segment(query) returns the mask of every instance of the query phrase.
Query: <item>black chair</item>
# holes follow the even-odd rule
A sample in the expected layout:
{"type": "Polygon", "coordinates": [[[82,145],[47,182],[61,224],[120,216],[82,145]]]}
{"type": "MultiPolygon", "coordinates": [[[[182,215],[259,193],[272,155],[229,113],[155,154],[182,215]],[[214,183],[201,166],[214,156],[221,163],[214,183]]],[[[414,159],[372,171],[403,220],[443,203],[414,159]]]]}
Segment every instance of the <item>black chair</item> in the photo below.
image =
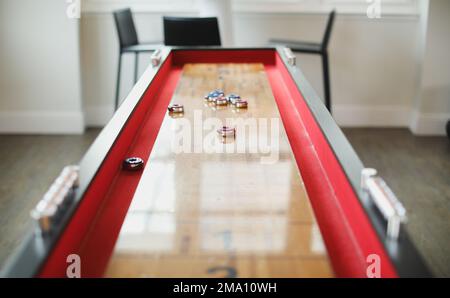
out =
{"type": "Polygon", "coordinates": [[[129,8],[118,10],[113,12],[114,18],[119,39],[120,47],[116,88],[115,111],[118,107],[119,103],[119,93],[120,83],[121,67],[122,55],[125,53],[135,53],[135,61],[134,84],[137,80],[138,70],[138,57],[139,53],[144,52],[153,52],[161,46],[161,43],[146,43],[140,44],[138,38],[137,33],[135,27],[131,10],[129,8]]]}
{"type": "Polygon", "coordinates": [[[331,100],[330,83],[329,72],[328,47],[330,37],[336,13],[334,9],[330,14],[328,20],[326,27],[325,33],[323,39],[321,43],[317,43],[297,41],[286,40],[276,39],[271,39],[268,43],[275,44],[280,44],[288,47],[294,52],[320,55],[322,58],[323,75],[324,87],[325,104],[328,110],[331,112],[331,100]]]}
{"type": "Polygon", "coordinates": [[[221,46],[220,32],[217,18],[214,17],[208,18],[166,17],[163,17],[164,29],[164,44],[170,46],[221,46]]]}

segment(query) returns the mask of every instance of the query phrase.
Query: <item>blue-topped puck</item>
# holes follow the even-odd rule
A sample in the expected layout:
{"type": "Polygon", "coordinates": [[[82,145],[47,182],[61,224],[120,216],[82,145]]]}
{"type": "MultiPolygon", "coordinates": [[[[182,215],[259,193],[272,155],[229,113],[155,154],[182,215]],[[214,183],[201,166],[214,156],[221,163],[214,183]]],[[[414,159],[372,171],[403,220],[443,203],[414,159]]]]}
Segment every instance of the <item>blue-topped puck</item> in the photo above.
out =
{"type": "Polygon", "coordinates": [[[217,98],[223,97],[224,95],[224,94],[223,90],[219,89],[215,89],[209,93],[204,97],[206,100],[215,102],[217,98]]]}
{"type": "Polygon", "coordinates": [[[239,95],[235,94],[231,93],[233,94],[229,94],[227,97],[228,101],[232,104],[234,105],[236,101],[241,99],[241,97],[239,95]]]}

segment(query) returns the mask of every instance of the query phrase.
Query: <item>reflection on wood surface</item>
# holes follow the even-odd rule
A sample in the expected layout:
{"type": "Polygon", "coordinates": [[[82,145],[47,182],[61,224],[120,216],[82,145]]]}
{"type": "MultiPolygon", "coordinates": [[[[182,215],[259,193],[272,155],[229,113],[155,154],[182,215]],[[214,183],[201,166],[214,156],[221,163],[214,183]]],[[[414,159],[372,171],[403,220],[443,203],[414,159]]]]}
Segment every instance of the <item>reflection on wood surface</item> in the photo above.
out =
{"type": "MultiPolygon", "coordinates": [[[[214,117],[222,120],[239,117],[246,119],[254,118],[281,119],[262,64],[189,64],[184,66],[183,73],[172,102],[184,105],[185,110],[182,118],[165,117],[157,139],[124,223],[106,273],[110,277],[331,277],[332,273],[327,254],[283,126],[280,123],[278,161],[272,164],[263,164],[260,158],[265,153],[194,153],[182,152],[177,154],[173,152],[174,127],[175,121],[190,120],[195,130],[194,113],[200,114],[203,120],[214,117]],[[205,102],[203,96],[215,88],[222,88],[227,93],[237,93],[248,102],[248,110],[235,111],[229,106],[219,109],[205,102]]],[[[256,132],[250,130],[244,137],[250,140],[260,137],[256,132]]],[[[222,146],[233,146],[232,142],[222,146]]]]}

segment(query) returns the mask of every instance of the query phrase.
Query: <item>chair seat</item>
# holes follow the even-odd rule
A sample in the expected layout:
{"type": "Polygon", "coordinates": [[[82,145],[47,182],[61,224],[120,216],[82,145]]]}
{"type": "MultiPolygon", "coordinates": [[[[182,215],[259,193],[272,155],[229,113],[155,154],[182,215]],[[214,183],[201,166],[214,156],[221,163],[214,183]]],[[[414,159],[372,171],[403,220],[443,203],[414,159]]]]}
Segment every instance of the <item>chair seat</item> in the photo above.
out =
{"type": "Polygon", "coordinates": [[[314,53],[320,54],[323,52],[322,47],[320,43],[307,42],[297,41],[288,40],[276,39],[272,39],[268,42],[273,45],[282,45],[290,48],[293,52],[314,53]]]}
{"type": "Polygon", "coordinates": [[[152,52],[162,47],[164,45],[161,43],[156,42],[154,43],[145,43],[129,46],[122,48],[122,52],[131,52],[135,53],[142,52],[152,52]]]}

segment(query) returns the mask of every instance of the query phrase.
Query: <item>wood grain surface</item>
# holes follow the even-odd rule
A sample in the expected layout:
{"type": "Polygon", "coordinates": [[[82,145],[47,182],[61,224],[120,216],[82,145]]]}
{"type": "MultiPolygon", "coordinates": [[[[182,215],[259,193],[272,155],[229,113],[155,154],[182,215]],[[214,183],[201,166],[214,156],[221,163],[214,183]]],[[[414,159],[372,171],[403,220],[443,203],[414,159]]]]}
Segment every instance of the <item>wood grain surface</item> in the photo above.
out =
{"type": "Polygon", "coordinates": [[[334,275],[299,172],[262,64],[186,64],[172,102],[184,105],[185,111],[182,118],[165,117],[155,144],[123,225],[106,273],[106,277],[329,277],[334,275]],[[203,146],[196,146],[193,139],[190,147],[192,152],[174,152],[174,141],[180,131],[177,127],[181,120],[191,124],[191,132],[202,130],[202,135],[214,134],[215,127],[205,131],[204,120],[215,118],[225,123],[233,119],[278,121],[280,136],[274,139],[269,130],[267,136],[262,136],[260,130],[236,130],[236,139],[217,145],[223,147],[224,152],[205,152],[203,146]],[[221,88],[227,93],[238,93],[249,103],[248,110],[237,110],[230,106],[219,108],[204,101],[204,95],[215,88],[221,88]],[[276,152],[276,162],[264,163],[262,157],[268,157],[268,152],[252,152],[248,147],[244,152],[236,153],[238,140],[244,140],[249,147],[252,140],[266,140],[276,152]]]}

